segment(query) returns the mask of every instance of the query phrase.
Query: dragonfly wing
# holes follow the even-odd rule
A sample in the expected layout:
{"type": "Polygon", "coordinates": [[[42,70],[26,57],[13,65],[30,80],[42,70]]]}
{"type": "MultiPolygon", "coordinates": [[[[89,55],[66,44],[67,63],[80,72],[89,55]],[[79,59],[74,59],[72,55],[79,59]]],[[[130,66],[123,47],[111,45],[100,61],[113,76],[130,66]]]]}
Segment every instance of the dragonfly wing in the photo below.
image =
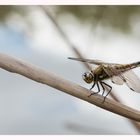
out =
{"type": "Polygon", "coordinates": [[[128,71],[123,73],[122,72],[122,76],[125,78],[127,86],[132,90],[136,92],[140,93],[140,80],[136,74],[131,70],[128,71]]]}
{"type": "Polygon", "coordinates": [[[135,73],[131,70],[124,71],[122,72],[121,70],[117,70],[113,65],[109,65],[106,69],[106,67],[104,67],[104,71],[109,75],[109,78],[110,76],[113,83],[121,85],[122,84],[125,82],[130,89],[136,92],[140,93],[140,80],[135,73]]]}
{"type": "Polygon", "coordinates": [[[96,60],[88,59],[80,58],[76,58],[68,57],[68,59],[70,59],[74,60],[88,63],[98,65],[104,64],[109,65],[107,64],[117,65],[114,63],[110,63],[104,62],[100,60],[96,60]]]}
{"type": "Polygon", "coordinates": [[[121,78],[120,74],[121,73],[114,68],[115,67],[110,66],[106,67],[108,68],[104,67],[103,68],[106,73],[111,79],[112,82],[119,85],[122,85],[124,82],[123,78],[121,78]]]}
{"type": "Polygon", "coordinates": [[[117,76],[113,76],[111,79],[112,82],[119,85],[123,85],[124,82],[121,77],[117,76]]]}

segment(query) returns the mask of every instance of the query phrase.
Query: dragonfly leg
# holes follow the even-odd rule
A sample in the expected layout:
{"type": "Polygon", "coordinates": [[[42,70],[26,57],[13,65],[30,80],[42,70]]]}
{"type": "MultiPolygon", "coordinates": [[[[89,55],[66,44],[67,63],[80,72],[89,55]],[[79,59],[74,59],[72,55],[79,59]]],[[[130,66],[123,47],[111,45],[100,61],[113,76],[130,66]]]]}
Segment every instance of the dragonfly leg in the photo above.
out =
{"type": "Polygon", "coordinates": [[[93,89],[96,83],[94,82],[91,88],[89,89],[92,90],[93,89]]]}
{"type": "Polygon", "coordinates": [[[108,96],[112,89],[112,87],[104,82],[100,82],[110,88],[107,94],[104,98],[103,102],[103,104],[105,100],[107,96],[108,96]]]}
{"type": "MultiPolygon", "coordinates": [[[[96,94],[100,92],[100,88],[98,82],[95,82],[92,87],[94,87],[96,83],[98,90],[99,91],[91,93],[88,97],[90,97],[92,95],[96,94]]],[[[92,89],[92,88],[91,87],[91,89],[92,89]]]]}
{"type": "Polygon", "coordinates": [[[91,88],[90,89],[90,90],[94,88],[95,84],[97,83],[96,80],[97,78],[95,74],[94,81],[92,82],[94,82],[91,88]]]}
{"type": "Polygon", "coordinates": [[[103,96],[105,91],[105,87],[103,85],[101,81],[100,84],[102,87],[103,91],[102,96],[103,96]]]}

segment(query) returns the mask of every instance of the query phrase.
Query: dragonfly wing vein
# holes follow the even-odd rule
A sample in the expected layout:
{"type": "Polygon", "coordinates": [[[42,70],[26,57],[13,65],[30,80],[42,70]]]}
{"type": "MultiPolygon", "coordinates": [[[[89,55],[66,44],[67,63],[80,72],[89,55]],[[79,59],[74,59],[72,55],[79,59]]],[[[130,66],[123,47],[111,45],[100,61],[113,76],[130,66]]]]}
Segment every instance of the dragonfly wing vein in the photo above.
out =
{"type": "Polygon", "coordinates": [[[76,58],[68,57],[68,59],[79,61],[88,63],[98,65],[106,64],[107,65],[116,65],[116,63],[110,63],[104,62],[100,60],[88,59],[80,58],[76,58]]]}
{"type": "Polygon", "coordinates": [[[140,93],[140,80],[138,76],[131,70],[125,72],[121,75],[125,78],[126,81],[126,85],[132,90],[136,92],[140,93]]]}
{"type": "Polygon", "coordinates": [[[122,80],[123,79],[118,76],[113,76],[111,79],[113,83],[120,85],[123,85],[124,81],[122,80]]]}
{"type": "Polygon", "coordinates": [[[117,70],[112,66],[110,65],[111,66],[106,67],[108,68],[104,67],[103,68],[106,73],[111,79],[111,81],[115,84],[121,85],[125,82],[124,81],[120,74],[121,72],[117,70]]]}

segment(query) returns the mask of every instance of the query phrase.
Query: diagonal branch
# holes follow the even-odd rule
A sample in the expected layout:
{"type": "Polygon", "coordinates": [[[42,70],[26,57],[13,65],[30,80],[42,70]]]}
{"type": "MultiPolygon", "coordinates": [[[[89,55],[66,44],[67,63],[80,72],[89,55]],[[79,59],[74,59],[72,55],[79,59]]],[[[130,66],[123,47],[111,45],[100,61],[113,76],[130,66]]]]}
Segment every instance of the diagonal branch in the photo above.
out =
{"type": "MultiPolygon", "coordinates": [[[[67,44],[68,44],[69,48],[71,48],[71,50],[75,53],[77,57],[81,58],[85,58],[83,56],[77,48],[69,39],[65,33],[56,21],[55,19],[47,9],[48,8],[46,8],[43,6],[41,6],[41,7],[46,15],[48,16],[55,26],[62,37],[67,44]]],[[[130,120],[130,121],[132,124],[136,129],[140,134],[140,126],[137,122],[130,120]]],[[[121,103],[122,101],[117,97],[115,95],[112,91],[110,94],[110,95],[114,100],[121,103]]],[[[86,64],[88,63],[83,63],[83,64],[87,69],[91,69],[90,65],[86,64]]]]}
{"type": "Polygon", "coordinates": [[[49,86],[64,92],[68,94],[76,97],[95,105],[99,107],[109,111],[120,115],[133,120],[138,121],[140,122],[140,112],[129,107],[125,105],[123,105],[110,99],[106,99],[104,103],[103,104],[103,99],[104,99],[101,95],[97,95],[89,97],[87,96],[90,95],[91,91],[78,85],[75,83],[68,81],[70,80],[65,80],[65,79],[55,74],[42,69],[34,65],[24,62],[13,57],[9,56],[5,54],[0,53],[0,66],[1,68],[13,73],[16,73],[24,76],[30,79],[40,83],[45,84],[49,86]]]}

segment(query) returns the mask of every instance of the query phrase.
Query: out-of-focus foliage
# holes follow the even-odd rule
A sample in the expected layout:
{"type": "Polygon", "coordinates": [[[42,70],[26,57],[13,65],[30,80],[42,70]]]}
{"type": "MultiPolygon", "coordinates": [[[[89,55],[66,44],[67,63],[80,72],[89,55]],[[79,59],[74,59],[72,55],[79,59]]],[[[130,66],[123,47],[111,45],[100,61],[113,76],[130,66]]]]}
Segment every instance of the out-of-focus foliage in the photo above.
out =
{"type": "Polygon", "coordinates": [[[0,5],[0,22],[4,22],[6,18],[9,18],[7,17],[13,14],[13,13],[17,13],[23,15],[24,15],[26,10],[25,11],[25,6],[19,6],[5,5],[0,5]]]}
{"type": "Polygon", "coordinates": [[[98,6],[90,5],[88,6],[58,6],[57,9],[57,15],[58,17],[65,14],[69,14],[68,13],[73,15],[83,22],[84,23],[86,22],[91,23],[96,29],[96,25],[100,24],[101,25],[111,27],[114,29],[118,29],[122,31],[129,31],[131,30],[130,23],[131,17],[135,16],[136,15],[140,16],[140,6],[104,6],[98,6]]]}
{"type": "MultiPolygon", "coordinates": [[[[57,18],[69,14],[71,14],[76,17],[83,23],[89,23],[94,27],[96,28],[99,24],[103,26],[103,27],[107,27],[115,29],[126,32],[131,31],[131,27],[130,23],[132,19],[132,17],[137,15],[137,16],[139,20],[140,12],[140,6],[134,5],[136,6],[110,6],[112,5],[106,6],[101,6],[91,5],[83,6],[85,5],[77,6],[68,6],[63,5],[65,6],[55,6],[55,10],[57,18]]],[[[2,5],[1,7],[0,5],[0,22],[3,22],[11,13],[16,12],[23,15],[24,17],[24,14],[28,14],[26,10],[26,8],[34,7],[32,6],[6,6],[2,5]]],[[[37,7],[36,5],[34,8],[37,7]]],[[[48,5],[47,7],[49,7],[48,5]]]]}
{"type": "Polygon", "coordinates": [[[0,8],[0,21],[3,21],[11,12],[15,11],[15,7],[11,6],[7,6],[1,5],[0,8]]]}

